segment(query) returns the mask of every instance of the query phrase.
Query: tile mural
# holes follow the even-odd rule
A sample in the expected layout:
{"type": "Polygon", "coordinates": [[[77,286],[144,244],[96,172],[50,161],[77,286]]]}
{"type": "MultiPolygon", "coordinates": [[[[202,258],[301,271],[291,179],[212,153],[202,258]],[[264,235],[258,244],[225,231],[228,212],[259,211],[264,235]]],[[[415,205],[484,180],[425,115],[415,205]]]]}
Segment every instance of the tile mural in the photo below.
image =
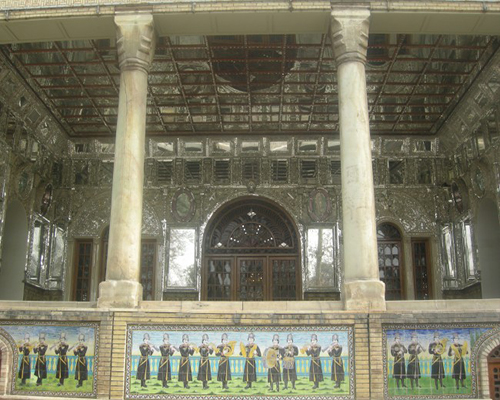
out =
{"type": "Polygon", "coordinates": [[[477,396],[476,370],[474,353],[475,347],[482,335],[491,330],[493,326],[464,324],[462,325],[421,325],[417,326],[407,325],[389,325],[383,327],[384,365],[384,384],[385,398],[392,399],[430,398],[472,398],[477,396]]]}
{"type": "Polygon", "coordinates": [[[127,337],[126,397],[132,399],[182,399],[186,398],[203,399],[226,397],[240,399],[252,397],[264,398],[273,397],[300,399],[306,398],[325,399],[354,399],[353,329],[349,326],[295,327],[262,327],[248,328],[191,326],[129,325],[127,337]]]}
{"type": "Polygon", "coordinates": [[[96,376],[97,366],[98,332],[98,323],[56,324],[41,322],[32,323],[2,322],[0,326],[0,334],[10,345],[13,351],[14,359],[11,393],[16,395],[45,396],[63,396],[96,397],[96,376]]]}

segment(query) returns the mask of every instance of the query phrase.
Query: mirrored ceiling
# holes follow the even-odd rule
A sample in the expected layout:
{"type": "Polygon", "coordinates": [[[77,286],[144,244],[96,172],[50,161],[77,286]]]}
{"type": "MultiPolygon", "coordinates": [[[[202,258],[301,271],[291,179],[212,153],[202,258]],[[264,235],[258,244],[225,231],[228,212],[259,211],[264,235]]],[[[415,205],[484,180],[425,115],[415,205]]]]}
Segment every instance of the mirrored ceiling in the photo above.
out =
{"type": "MultiPolygon", "coordinates": [[[[215,36],[172,36],[159,39],[149,79],[147,121],[148,136],[250,134],[265,135],[338,133],[338,104],[335,66],[329,35],[291,35],[215,36]]],[[[418,35],[370,35],[367,68],[367,85],[371,132],[375,135],[434,135],[500,44],[499,38],[484,36],[418,35]]],[[[4,45],[1,50],[62,123],[70,137],[113,137],[116,129],[120,75],[115,44],[108,40],[93,41],[54,42],[4,45]]]]}

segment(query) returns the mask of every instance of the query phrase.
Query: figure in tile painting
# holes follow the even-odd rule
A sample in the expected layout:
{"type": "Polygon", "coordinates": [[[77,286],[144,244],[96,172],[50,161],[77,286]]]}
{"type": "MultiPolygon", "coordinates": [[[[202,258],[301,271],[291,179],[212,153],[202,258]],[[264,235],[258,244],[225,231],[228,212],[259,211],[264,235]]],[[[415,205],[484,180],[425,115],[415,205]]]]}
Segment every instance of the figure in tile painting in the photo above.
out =
{"type": "Polygon", "coordinates": [[[328,355],[332,357],[332,369],[331,380],[335,382],[335,388],[340,388],[341,383],[344,379],[345,376],[343,363],[341,355],[342,355],[342,347],[339,343],[337,334],[332,335],[332,343],[326,351],[328,355]]]}
{"type": "Polygon", "coordinates": [[[307,347],[306,354],[310,356],[311,358],[309,373],[309,379],[313,384],[313,389],[319,388],[319,383],[323,381],[323,373],[320,359],[321,347],[318,343],[318,339],[316,334],[311,334],[311,344],[307,347]]]}
{"type": "Polygon", "coordinates": [[[176,350],[175,347],[170,344],[169,339],[169,334],[165,333],[163,336],[163,344],[159,348],[161,355],[158,372],[157,379],[162,381],[162,388],[168,388],[168,383],[171,379],[171,367],[170,356],[172,356],[176,350]]]}
{"type": "Polygon", "coordinates": [[[194,354],[194,346],[189,343],[189,336],[186,334],[182,334],[182,343],[179,347],[181,358],[179,366],[178,379],[181,382],[183,382],[184,388],[189,388],[189,382],[192,381],[192,372],[189,357],[194,354]]]}
{"type": "Polygon", "coordinates": [[[154,353],[154,349],[150,342],[150,335],[146,332],[143,337],[143,343],[139,346],[139,350],[141,354],[139,361],[139,364],[137,369],[136,378],[141,381],[141,387],[147,387],[146,381],[150,379],[150,364],[149,357],[154,353]]]}
{"type": "Polygon", "coordinates": [[[214,345],[209,343],[209,338],[208,334],[203,334],[202,339],[202,343],[199,347],[200,358],[198,371],[198,375],[197,379],[203,382],[203,389],[209,389],[208,381],[212,380],[211,371],[211,367],[209,357],[214,351],[214,345]]]}
{"type": "Polygon", "coordinates": [[[291,383],[293,389],[295,389],[295,383],[297,380],[297,375],[295,362],[295,358],[299,352],[298,347],[294,345],[293,340],[293,335],[288,333],[287,338],[287,344],[283,350],[283,373],[284,389],[288,389],[288,383],[291,383]]]}
{"type": "Polygon", "coordinates": [[[255,336],[253,333],[249,333],[247,340],[247,344],[240,343],[240,355],[246,358],[245,363],[243,378],[243,382],[246,382],[245,390],[252,387],[252,382],[255,382],[257,380],[256,369],[256,362],[255,357],[261,357],[261,351],[255,342],[255,336]]]}
{"type": "Polygon", "coordinates": [[[85,344],[85,334],[79,334],[78,338],[79,342],[78,346],[73,350],[74,354],[77,358],[75,369],[75,378],[77,381],[76,387],[82,387],[83,381],[88,379],[88,367],[87,363],[86,354],[88,348],[85,344]]]}
{"type": "Polygon", "coordinates": [[[47,376],[46,353],[48,349],[48,345],[45,343],[46,335],[45,333],[39,333],[39,342],[36,347],[33,348],[34,353],[37,355],[34,374],[37,376],[37,380],[36,385],[41,387],[43,381],[47,376]]]}
{"type": "Polygon", "coordinates": [[[400,383],[402,387],[406,387],[404,380],[406,376],[405,359],[405,355],[407,351],[406,347],[402,344],[400,338],[400,334],[396,332],[394,343],[391,347],[391,354],[394,358],[393,369],[393,376],[396,380],[397,388],[400,388],[400,383]]]}
{"type": "Polygon", "coordinates": [[[417,333],[413,332],[411,336],[411,342],[408,347],[408,351],[409,357],[407,369],[407,375],[410,380],[412,390],[415,386],[420,389],[419,380],[421,376],[420,365],[419,354],[425,351],[418,341],[417,333]]]}
{"type": "Polygon", "coordinates": [[[24,337],[24,341],[18,348],[19,352],[22,356],[21,363],[19,367],[18,377],[21,379],[21,385],[25,385],[27,380],[30,379],[31,375],[30,354],[32,346],[30,343],[30,336],[27,332],[24,337]]]}
{"type": "Polygon", "coordinates": [[[459,390],[459,385],[464,388],[466,387],[464,383],[466,376],[466,369],[464,359],[465,355],[468,354],[467,342],[462,343],[464,344],[459,343],[459,339],[458,332],[454,334],[453,342],[450,346],[448,353],[448,356],[453,356],[453,364],[452,377],[456,383],[456,389],[459,390]]]}
{"type": "Polygon", "coordinates": [[[434,334],[433,341],[429,344],[428,351],[433,356],[432,360],[431,369],[431,376],[435,383],[436,391],[441,387],[445,387],[443,383],[443,379],[445,376],[444,366],[442,358],[442,355],[445,351],[447,342],[446,338],[440,340],[440,335],[437,330],[434,334]]]}
{"type": "Polygon", "coordinates": [[[223,333],[221,337],[221,344],[217,345],[216,354],[220,357],[219,361],[219,365],[217,379],[222,385],[222,389],[228,389],[227,382],[231,380],[231,371],[230,367],[229,358],[234,352],[234,347],[236,342],[229,342],[227,333],[223,333]]]}
{"type": "Polygon", "coordinates": [[[266,361],[268,368],[268,382],[270,385],[270,391],[274,391],[273,385],[276,384],[276,391],[280,391],[281,370],[280,363],[280,359],[282,359],[283,353],[283,348],[279,346],[279,335],[275,334],[273,336],[273,345],[266,350],[265,355],[266,361]]]}
{"type": "Polygon", "coordinates": [[[64,380],[69,377],[69,368],[68,364],[67,353],[69,350],[69,346],[66,342],[66,333],[61,331],[59,342],[55,346],[55,354],[58,355],[58,359],[56,369],[56,378],[60,380],[57,386],[64,386],[64,380]]]}

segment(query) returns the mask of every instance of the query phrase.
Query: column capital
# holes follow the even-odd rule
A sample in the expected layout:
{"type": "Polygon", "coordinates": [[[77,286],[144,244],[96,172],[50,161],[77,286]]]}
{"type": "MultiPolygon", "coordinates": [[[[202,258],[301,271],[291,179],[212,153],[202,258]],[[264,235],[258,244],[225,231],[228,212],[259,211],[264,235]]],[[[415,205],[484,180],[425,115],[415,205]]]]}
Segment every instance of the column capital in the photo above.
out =
{"type": "Polygon", "coordinates": [[[338,10],[333,10],[331,14],[331,30],[330,32],[334,55],[337,66],[346,61],[356,61],[365,63],[368,43],[370,10],[366,9],[340,9],[338,10]]]}
{"type": "Polygon", "coordinates": [[[117,50],[120,70],[141,69],[148,73],[154,56],[156,38],[155,35],[153,17],[151,14],[124,14],[122,15],[116,15],[114,21],[116,26],[117,46],[117,50]]]}

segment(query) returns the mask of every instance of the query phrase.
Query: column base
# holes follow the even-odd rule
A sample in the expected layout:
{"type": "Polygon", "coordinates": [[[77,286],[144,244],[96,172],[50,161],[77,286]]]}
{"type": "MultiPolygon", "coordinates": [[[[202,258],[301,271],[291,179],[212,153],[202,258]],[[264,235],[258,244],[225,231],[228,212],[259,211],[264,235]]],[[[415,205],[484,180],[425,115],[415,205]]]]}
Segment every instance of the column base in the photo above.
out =
{"type": "Polygon", "coordinates": [[[135,281],[125,280],[107,280],[99,283],[99,297],[96,305],[100,308],[136,308],[143,297],[143,289],[141,284],[135,281]]]}
{"type": "Polygon", "coordinates": [[[385,284],[379,280],[357,280],[355,281],[345,282],[343,288],[343,301],[345,310],[368,311],[386,311],[385,294],[385,284]]]}

